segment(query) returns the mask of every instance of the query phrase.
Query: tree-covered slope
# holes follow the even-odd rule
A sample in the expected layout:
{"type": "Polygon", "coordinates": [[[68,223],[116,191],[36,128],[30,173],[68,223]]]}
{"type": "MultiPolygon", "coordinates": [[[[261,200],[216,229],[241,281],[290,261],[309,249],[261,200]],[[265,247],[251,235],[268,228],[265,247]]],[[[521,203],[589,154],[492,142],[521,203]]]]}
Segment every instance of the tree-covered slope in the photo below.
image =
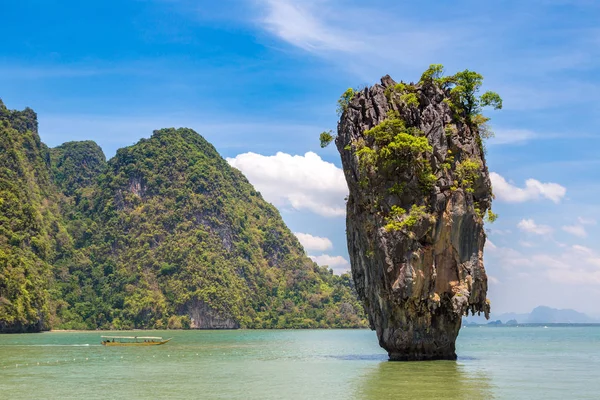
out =
{"type": "Polygon", "coordinates": [[[77,142],[69,142],[65,143],[60,146],[50,149],[50,153],[52,165],[52,176],[59,189],[67,196],[74,196],[77,190],[89,187],[94,185],[98,177],[104,170],[106,166],[106,158],[101,148],[94,141],[81,141],[77,142]]]}
{"type": "Polygon", "coordinates": [[[339,277],[311,261],[296,238],[284,224],[277,210],[257,193],[240,171],[231,167],[205,139],[189,129],[164,129],[130,147],[122,149],[107,163],[100,147],[91,141],[66,143],[50,150],[41,142],[37,132],[37,117],[33,110],[10,111],[0,101],[0,332],[23,332],[57,328],[157,328],[161,327],[232,328],[355,327],[365,325],[362,307],[358,304],[349,274],[339,277]]]}
{"type": "Polygon", "coordinates": [[[284,224],[276,208],[266,202],[239,171],[231,167],[206,140],[190,129],[164,129],[130,147],[122,149],[108,162],[99,146],[90,141],[67,143],[49,150],[37,135],[37,118],[34,110],[10,111],[0,101],[0,332],[37,331],[52,328],[157,328],[161,327],[226,328],[356,327],[366,325],[362,307],[357,301],[349,274],[339,277],[309,259],[297,239],[284,224]]]}
{"type": "Polygon", "coordinates": [[[229,165],[206,140],[190,129],[164,129],[130,147],[118,150],[94,190],[79,198],[70,219],[70,230],[78,247],[73,258],[60,264],[61,274],[58,284],[63,302],[58,312],[65,327],[96,328],[138,328],[191,326],[202,328],[269,327],[346,327],[363,325],[362,311],[350,289],[350,278],[333,275],[307,258],[299,242],[284,224],[277,210],[264,200],[240,172],[229,165]]]}
{"type": "Polygon", "coordinates": [[[37,117],[34,110],[10,111],[0,101],[0,332],[25,332],[56,328],[100,329],[149,328],[237,328],[356,327],[366,325],[362,307],[357,301],[349,274],[339,277],[309,259],[297,239],[284,224],[276,208],[266,202],[239,171],[231,167],[206,140],[190,129],[163,129],[133,146],[122,149],[108,162],[99,146],[92,141],[70,142],[49,150],[41,141],[37,132],[37,117]]]}
{"type": "Polygon", "coordinates": [[[35,331],[50,327],[51,307],[49,293],[52,278],[52,263],[70,252],[71,244],[70,238],[63,225],[57,200],[57,193],[51,181],[49,171],[50,161],[48,149],[41,142],[37,132],[37,118],[34,110],[28,109],[21,112],[8,110],[0,100],[0,332],[35,331]]]}

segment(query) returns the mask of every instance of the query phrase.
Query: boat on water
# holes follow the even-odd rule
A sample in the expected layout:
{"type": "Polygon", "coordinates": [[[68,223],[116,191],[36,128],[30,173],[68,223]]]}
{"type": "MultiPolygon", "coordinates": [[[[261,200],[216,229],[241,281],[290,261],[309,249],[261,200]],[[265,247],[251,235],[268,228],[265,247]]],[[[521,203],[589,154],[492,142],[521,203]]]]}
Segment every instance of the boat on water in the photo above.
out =
{"type": "Polygon", "coordinates": [[[151,346],[162,345],[170,341],[173,338],[164,339],[161,337],[139,336],[101,336],[102,340],[101,344],[105,346],[151,346]]]}

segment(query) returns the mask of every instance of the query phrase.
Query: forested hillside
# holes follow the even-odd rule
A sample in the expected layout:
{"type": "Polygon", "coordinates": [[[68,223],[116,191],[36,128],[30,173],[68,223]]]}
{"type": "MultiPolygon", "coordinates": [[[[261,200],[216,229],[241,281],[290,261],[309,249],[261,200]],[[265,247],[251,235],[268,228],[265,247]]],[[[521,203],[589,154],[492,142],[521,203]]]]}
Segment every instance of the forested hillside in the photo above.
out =
{"type": "Polygon", "coordinates": [[[98,176],[104,171],[106,164],[106,158],[101,148],[94,141],[83,141],[79,142],[69,142],[55,148],[50,149],[51,162],[52,166],[51,171],[54,181],[60,191],[67,196],[72,196],[76,195],[78,190],[95,185],[98,176]]]}
{"type": "Polygon", "coordinates": [[[163,129],[132,146],[120,150],[107,163],[101,149],[93,142],[71,142],[49,150],[39,140],[34,111],[13,112],[2,107],[2,120],[0,169],[0,331],[40,330],[51,327],[80,329],[173,328],[233,328],[358,327],[366,324],[348,274],[340,277],[309,260],[297,239],[284,224],[276,208],[266,202],[239,171],[229,166],[210,143],[190,129],[163,129]]]}
{"type": "Polygon", "coordinates": [[[58,194],[49,174],[50,166],[50,158],[48,148],[41,143],[37,131],[37,116],[30,108],[21,112],[8,110],[0,100],[0,332],[36,331],[49,328],[51,324],[50,286],[52,279],[52,266],[59,258],[69,255],[71,247],[71,239],[65,228],[59,207],[58,194]]]}

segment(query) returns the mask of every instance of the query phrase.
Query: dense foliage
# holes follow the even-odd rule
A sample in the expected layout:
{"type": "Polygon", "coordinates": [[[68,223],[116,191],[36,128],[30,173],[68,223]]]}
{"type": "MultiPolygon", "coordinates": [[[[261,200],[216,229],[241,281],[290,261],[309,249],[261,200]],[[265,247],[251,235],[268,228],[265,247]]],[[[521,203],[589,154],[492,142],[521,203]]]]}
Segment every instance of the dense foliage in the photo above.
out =
{"type": "Polygon", "coordinates": [[[94,141],[82,141],[80,142],[69,142],[55,148],[50,149],[50,153],[52,162],[52,174],[55,182],[61,191],[68,196],[73,196],[76,192],[79,189],[91,186],[95,183],[97,176],[104,170],[106,163],[105,156],[101,148],[94,141]]]}
{"type": "Polygon", "coordinates": [[[328,146],[334,139],[333,133],[330,129],[329,131],[325,131],[320,134],[320,144],[321,148],[324,148],[328,146]]]}
{"type": "Polygon", "coordinates": [[[364,140],[358,141],[354,144],[361,168],[367,171],[366,176],[378,172],[386,174],[397,173],[413,173],[418,177],[421,187],[425,190],[430,190],[432,185],[437,179],[432,173],[431,166],[427,159],[426,155],[431,152],[432,148],[427,139],[420,130],[413,127],[407,128],[404,121],[400,119],[396,113],[375,127],[364,132],[365,136],[371,143],[364,140]]]}
{"type": "Polygon", "coordinates": [[[49,158],[48,149],[41,143],[37,134],[37,121],[35,113],[29,108],[22,112],[8,110],[0,100],[0,331],[34,331],[46,328],[50,325],[51,311],[49,291],[52,273],[51,264],[61,256],[68,253],[71,247],[70,238],[64,227],[57,204],[57,194],[52,185],[49,173],[49,158]]]}
{"type": "Polygon", "coordinates": [[[467,69],[450,76],[444,76],[444,67],[440,64],[432,64],[422,75],[420,84],[434,84],[449,92],[449,98],[447,103],[455,113],[457,117],[464,119],[467,124],[477,128],[480,146],[482,146],[481,138],[486,139],[494,136],[494,134],[487,124],[490,119],[482,114],[483,108],[487,107],[491,107],[497,110],[502,108],[503,103],[501,98],[496,92],[486,91],[480,97],[478,94],[483,84],[483,75],[467,69]]]}
{"type": "Polygon", "coordinates": [[[319,267],[306,256],[300,243],[284,224],[276,208],[266,202],[239,171],[229,166],[213,147],[194,131],[187,129],[164,129],[130,147],[122,149],[107,164],[100,148],[93,142],[68,143],[49,151],[40,143],[37,133],[29,128],[19,133],[6,115],[13,113],[4,109],[0,142],[0,211],[0,330],[25,330],[24,326],[82,329],[187,327],[194,324],[189,311],[200,303],[213,317],[236,322],[236,326],[254,328],[360,327],[366,325],[362,309],[356,298],[349,275],[335,276],[327,267],[319,267]]]}
{"type": "Polygon", "coordinates": [[[348,105],[354,97],[356,93],[356,90],[352,88],[348,88],[341,96],[338,100],[337,103],[337,111],[338,115],[340,115],[345,111],[348,106],[348,105]]]}

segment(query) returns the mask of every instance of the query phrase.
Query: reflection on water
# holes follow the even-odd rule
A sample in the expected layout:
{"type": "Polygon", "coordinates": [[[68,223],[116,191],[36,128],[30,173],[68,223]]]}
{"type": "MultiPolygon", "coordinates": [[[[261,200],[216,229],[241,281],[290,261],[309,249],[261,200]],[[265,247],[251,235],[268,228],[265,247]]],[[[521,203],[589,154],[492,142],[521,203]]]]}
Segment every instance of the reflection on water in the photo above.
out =
{"type": "Polygon", "coordinates": [[[477,368],[471,360],[466,363],[451,361],[435,361],[431,362],[382,362],[369,369],[358,382],[354,395],[355,399],[446,399],[493,399],[490,381],[484,370],[477,368]]]}
{"type": "Polygon", "coordinates": [[[383,361],[388,360],[387,354],[383,353],[376,354],[352,354],[338,355],[328,356],[328,358],[332,358],[337,360],[350,361],[383,361]]]}

